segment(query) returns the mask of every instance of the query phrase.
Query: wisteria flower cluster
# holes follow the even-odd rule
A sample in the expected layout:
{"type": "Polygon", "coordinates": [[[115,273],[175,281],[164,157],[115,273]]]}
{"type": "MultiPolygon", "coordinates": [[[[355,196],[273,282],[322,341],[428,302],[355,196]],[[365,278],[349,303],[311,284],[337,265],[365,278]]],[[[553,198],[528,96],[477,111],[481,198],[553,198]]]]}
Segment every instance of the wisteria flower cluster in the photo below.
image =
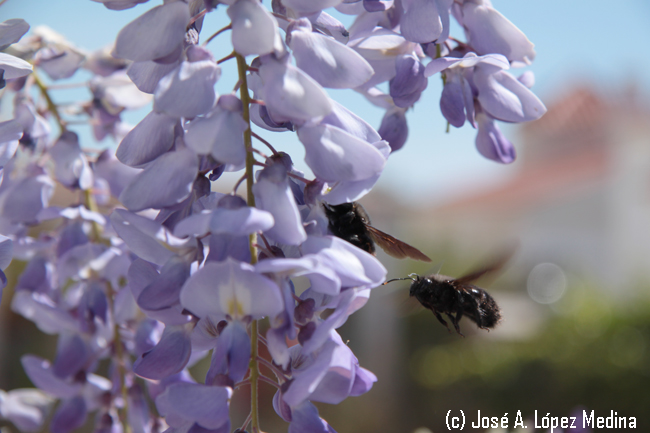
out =
{"type": "MultiPolygon", "coordinates": [[[[0,23],[0,82],[5,96],[14,95],[14,118],[0,124],[0,269],[5,270],[12,259],[27,262],[11,301],[12,309],[35,323],[42,332],[59,336],[53,361],[26,354],[21,361],[36,389],[0,390],[0,416],[24,431],[38,431],[47,420],[52,433],[72,432],[94,415],[95,432],[197,432],[261,431],[259,405],[270,404],[289,425],[289,432],[334,432],[312,402],[336,404],[369,391],[377,378],[362,366],[336,330],[368,301],[371,290],[385,281],[386,270],[374,256],[330,234],[322,203],[334,205],[357,200],[373,189],[391,153],[404,146],[408,133],[405,112],[418,101],[430,78],[438,74],[445,83],[439,104],[443,115],[454,128],[468,123],[477,130],[476,146],[481,154],[502,164],[514,161],[515,151],[495,122],[523,122],[540,118],[546,108],[529,89],[533,81],[530,71],[514,78],[509,69],[530,64],[536,55],[530,40],[486,0],[273,0],[268,6],[257,0],[165,0],[121,29],[112,48],[87,54],[47,28],[37,28],[24,38],[30,26],[19,18],[0,23]],[[57,105],[46,82],[72,77],[81,67],[94,75],[87,85],[93,98],[71,105],[57,105]],[[352,89],[387,111],[378,130],[329,96],[325,88],[352,89]],[[82,146],[68,119],[72,116],[85,118],[98,141],[111,135],[120,146],[100,152],[82,146]],[[291,157],[282,150],[280,134],[295,133],[305,149],[309,176],[294,168],[291,157]],[[233,393],[249,388],[251,397],[250,416],[234,425],[228,410],[233,393]],[[202,23],[205,14],[226,12],[230,25],[201,42],[202,23]],[[238,79],[231,94],[216,94],[224,61],[237,66],[238,79]],[[153,100],[153,110],[131,130],[121,117],[126,110],[145,106],[153,100]],[[243,173],[230,195],[211,191],[224,172],[243,173]],[[49,204],[56,188],[69,190],[76,199],[65,208],[49,204]],[[208,375],[199,382],[188,373],[188,367],[210,356],[208,375]],[[209,44],[227,44],[229,34],[233,54],[215,60],[209,44]],[[260,381],[278,389],[271,402],[258,401],[260,381]],[[452,16],[464,28],[464,42],[449,35],[452,16]],[[296,289],[295,278],[309,282],[307,289],[296,289]],[[271,360],[261,357],[259,345],[267,347],[271,360]],[[107,376],[99,375],[99,365],[109,365],[107,376]]],[[[148,0],[94,0],[115,11],[130,8],[148,0]]],[[[8,278],[0,271],[2,288],[8,278]]]]}

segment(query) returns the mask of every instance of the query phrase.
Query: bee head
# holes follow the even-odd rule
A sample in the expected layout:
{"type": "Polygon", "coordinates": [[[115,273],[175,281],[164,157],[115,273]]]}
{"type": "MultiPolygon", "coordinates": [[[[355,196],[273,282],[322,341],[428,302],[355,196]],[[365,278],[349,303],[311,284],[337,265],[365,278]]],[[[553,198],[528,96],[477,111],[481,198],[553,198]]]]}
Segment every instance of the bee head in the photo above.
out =
{"type": "Polygon", "coordinates": [[[412,281],[409,292],[410,297],[411,296],[415,296],[416,292],[418,291],[420,286],[428,280],[428,278],[420,276],[420,275],[413,273],[408,275],[410,276],[409,277],[412,281]]]}

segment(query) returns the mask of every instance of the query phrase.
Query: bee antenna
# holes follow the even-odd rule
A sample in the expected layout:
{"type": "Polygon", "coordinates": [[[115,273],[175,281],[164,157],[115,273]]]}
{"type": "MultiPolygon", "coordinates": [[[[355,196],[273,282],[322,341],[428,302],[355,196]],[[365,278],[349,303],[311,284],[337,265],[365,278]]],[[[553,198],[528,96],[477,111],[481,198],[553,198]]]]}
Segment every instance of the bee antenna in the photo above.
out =
{"type": "Polygon", "coordinates": [[[383,285],[385,285],[391,282],[395,281],[406,280],[410,280],[414,281],[416,279],[411,276],[417,274],[409,274],[409,276],[404,278],[397,278],[389,280],[382,284],[383,285]]]}

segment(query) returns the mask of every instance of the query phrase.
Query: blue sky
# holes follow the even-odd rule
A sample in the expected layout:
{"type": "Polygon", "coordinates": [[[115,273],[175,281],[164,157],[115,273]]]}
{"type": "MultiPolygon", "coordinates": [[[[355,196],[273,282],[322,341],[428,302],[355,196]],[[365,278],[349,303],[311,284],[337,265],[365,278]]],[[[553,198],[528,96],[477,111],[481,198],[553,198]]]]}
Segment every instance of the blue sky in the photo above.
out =
{"type": "MultiPolygon", "coordinates": [[[[536,75],[535,93],[545,102],[549,102],[578,85],[591,84],[604,94],[611,94],[633,82],[637,84],[643,100],[650,100],[650,59],[646,52],[650,36],[650,3],[646,0],[627,0],[616,2],[609,0],[493,0],[493,5],[520,28],[536,46],[537,58],[530,68],[536,75]]],[[[434,76],[418,104],[409,113],[410,138],[405,147],[391,157],[377,188],[387,189],[408,201],[436,202],[450,199],[459,194],[500,181],[518,170],[517,162],[507,167],[481,158],[474,148],[475,131],[468,126],[445,133],[446,124],[439,110],[440,80],[434,76]]],[[[112,42],[120,28],[161,1],[154,0],[125,11],[108,11],[102,4],[86,0],[47,1],[43,0],[8,0],[0,9],[0,19],[23,18],[33,27],[44,24],[61,33],[79,47],[94,50],[112,42]]],[[[374,126],[378,128],[383,112],[352,92],[335,91],[332,96],[360,115],[374,126]]],[[[266,137],[291,154],[299,167],[305,167],[301,160],[304,154],[297,140],[266,132],[266,137]]],[[[225,8],[220,8],[205,19],[203,39],[225,24],[225,8]]],[[[231,65],[224,64],[224,72],[217,88],[222,93],[230,91],[235,80],[231,65]]],[[[217,57],[230,51],[229,35],[223,34],[209,45],[217,57]]],[[[502,128],[517,147],[517,128],[506,124],[502,128]]],[[[147,112],[142,110],[126,118],[133,124],[147,112]]],[[[456,25],[452,30],[452,36],[464,38],[456,25]]],[[[101,146],[112,145],[106,140],[101,146]]]]}

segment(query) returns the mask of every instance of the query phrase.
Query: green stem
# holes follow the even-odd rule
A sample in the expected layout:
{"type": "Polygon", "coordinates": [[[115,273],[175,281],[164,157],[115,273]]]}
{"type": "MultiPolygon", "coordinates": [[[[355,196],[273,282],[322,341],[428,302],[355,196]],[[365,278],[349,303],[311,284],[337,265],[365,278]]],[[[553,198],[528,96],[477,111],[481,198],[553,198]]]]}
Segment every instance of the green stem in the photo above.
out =
{"type": "MultiPolygon", "coordinates": [[[[84,200],[86,208],[93,212],[99,212],[99,210],[92,194],[91,188],[83,190],[84,200]]],[[[91,228],[92,232],[92,236],[91,240],[94,242],[101,242],[101,237],[102,229],[100,224],[96,221],[92,221],[91,228]]]]}
{"type": "Polygon", "coordinates": [[[248,66],[243,56],[236,54],[240,83],[241,81],[240,92],[241,99],[243,106],[243,119],[248,124],[248,128],[244,132],[244,145],[247,150],[246,166],[246,174],[248,178],[247,187],[247,201],[249,206],[255,206],[255,200],[252,189],[253,183],[253,166],[255,161],[252,152],[247,149],[252,149],[252,134],[250,126],[250,108],[251,98],[248,90],[246,73],[248,68],[248,66]]]}
{"type": "Polygon", "coordinates": [[[32,74],[35,83],[39,89],[46,101],[49,111],[53,114],[62,133],[67,130],[65,120],[64,122],[58,110],[58,108],[50,96],[46,85],[43,82],[35,70],[32,74]]]}
{"type": "MultiPolygon", "coordinates": [[[[246,75],[248,67],[244,57],[239,54],[236,54],[240,84],[240,95],[243,106],[243,118],[249,127],[244,132],[244,144],[246,151],[247,203],[250,207],[255,207],[255,198],[252,190],[254,177],[253,172],[254,162],[255,162],[252,150],[252,139],[250,117],[250,106],[251,100],[247,84],[247,79],[246,75]]],[[[252,431],[257,432],[261,431],[259,420],[258,395],[258,384],[260,372],[257,359],[259,355],[258,348],[258,337],[259,333],[257,321],[253,321],[251,325],[251,357],[249,365],[250,371],[251,395],[251,427],[252,431]]],[[[256,234],[254,233],[249,236],[249,246],[251,254],[251,264],[257,263],[256,234]]]]}
{"type": "MultiPolygon", "coordinates": [[[[48,88],[37,73],[35,70],[32,75],[34,82],[39,89],[44,98],[45,98],[48,109],[54,116],[60,129],[61,133],[65,132],[67,129],[66,123],[62,118],[58,110],[58,106],[54,102],[49,93],[48,88]]],[[[97,205],[92,195],[91,188],[83,191],[86,208],[94,212],[98,212],[97,205]]],[[[102,229],[99,223],[92,221],[92,240],[96,242],[101,242],[101,235],[102,229]]]]}
{"type": "Polygon", "coordinates": [[[114,326],[113,328],[114,336],[113,344],[117,361],[119,384],[124,406],[119,416],[121,421],[124,433],[131,433],[131,429],[128,422],[128,390],[125,379],[126,371],[124,361],[124,352],[119,331],[119,326],[115,320],[115,308],[114,299],[117,293],[113,288],[111,283],[107,281],[108,291],[108,295],[107,297],[110,310],[113,314],[114,326]]]}
{"type": "Polygon", "coordinates": [[[261,431],[259,420],[258,395],[259,367],[257,359],[258,359],[258,343],[257,339],[258,335],[258,321],[253,321],[251,325],[251,357],[249,365],[250,371],[251,393],[251,404],[252,424],[251,426],[253,431],[261,431]]]}
{"type": "Polygon", "coordinates": [[[227,30],[228,30],[232,29],[232,25],[229,25],[219,30],[208,38],[202,45],[205,46],[216,37],[220,34],[227,30]]]}

